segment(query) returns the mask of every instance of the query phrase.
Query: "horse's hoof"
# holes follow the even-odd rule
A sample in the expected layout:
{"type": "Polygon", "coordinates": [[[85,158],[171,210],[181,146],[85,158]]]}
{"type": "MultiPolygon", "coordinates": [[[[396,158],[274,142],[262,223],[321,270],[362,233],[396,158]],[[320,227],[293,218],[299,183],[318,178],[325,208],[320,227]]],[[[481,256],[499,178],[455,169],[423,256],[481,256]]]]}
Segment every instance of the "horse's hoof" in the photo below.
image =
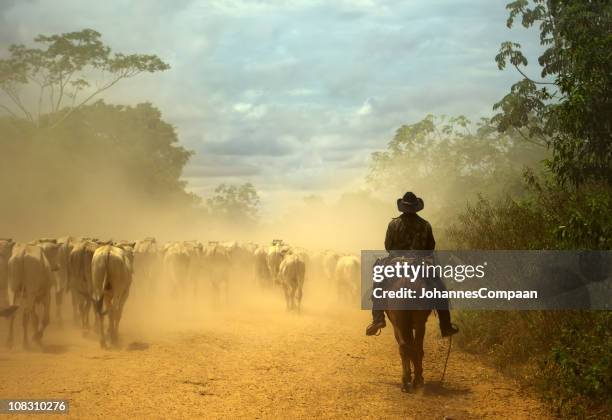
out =
{"type": "Polygon", "coordinates": [[[401,389],[403,393],[411,393],[413,390],[412,384],[408,383],[409,384],[404,384],[401,389]]]}
{"type": "Polygon", "coordinates": [[[412,387],[416,389],[416,388],[420,388],[424,386],[424,380],[421,376],[421,378],[414,378],[414,380],[412,382],[412,387]]]}
{"type": "Polygon", "coordinates": [[[402,392],[407,393],[409,393],[413,391],[413,386],[410,380],[411,379],[403,379],[402,382],[402,392]]]}

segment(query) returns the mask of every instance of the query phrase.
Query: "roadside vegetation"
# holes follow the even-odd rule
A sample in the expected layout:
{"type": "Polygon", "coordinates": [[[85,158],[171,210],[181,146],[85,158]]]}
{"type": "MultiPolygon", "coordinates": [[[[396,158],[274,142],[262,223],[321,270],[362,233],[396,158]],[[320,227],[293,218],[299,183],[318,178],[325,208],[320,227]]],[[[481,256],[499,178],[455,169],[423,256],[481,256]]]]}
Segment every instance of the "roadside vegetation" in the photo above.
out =
{"type": "MultiPolygon", "coordinates": [[[[539,74],[533,71],[517,42],[503,42],[495,59],[500,70],[511,68],[523,76],[494,107],[495,115],[475,125],[463,117],[440,120],[430,116],[415,124],[401,127],[385,151],[373,154],[369,181],[373,187],[401,190],[408,179],[414,191],[426,191],[437,207],[430,213],[433,222],[445,230],[440,242],[446,249],[519,250],[612,250],[612,53],[612,4],[607,1],[583,1],[517,0],[508,4],[508,28],[519,24],[539,31],[542,52],[538,58],[539,74]]],[[[458,313],[460,346],[469,351],[486,355],[498,368],[534,386],[560,416],[566,418],[606,418],[612,411],[612,316],[608,311],[537,311],[503,312],[480,311],[458,313]]]]}

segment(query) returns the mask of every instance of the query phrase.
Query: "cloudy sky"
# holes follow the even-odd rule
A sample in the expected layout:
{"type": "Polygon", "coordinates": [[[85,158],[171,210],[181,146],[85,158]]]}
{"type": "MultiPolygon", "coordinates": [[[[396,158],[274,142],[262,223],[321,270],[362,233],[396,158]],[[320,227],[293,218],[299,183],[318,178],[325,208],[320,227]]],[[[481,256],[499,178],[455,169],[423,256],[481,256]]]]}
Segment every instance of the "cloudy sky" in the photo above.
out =
{"type": "Polygon", "coordinates": [[[268,0],[152,1],[110,0],[100,1],[60,0],[36,1],[0,0],[0,46],[3,52],[10,43],[28,43],[38,33],[50,34],[92,28],[102,33],[104,39],[115,51],[158,54],[173,67],[170,71],[123,83],[105,98],[112,102],[135,103],[147,100],[159,106],[165,118],[177,127],[182,144],[197,152],[184,173],[191,189],[205,197],[220,182],[253,182],[260,192],[266,212],[275,207],[279,197],[334,194],[339,191],[358,187],[366,173],[370,152],[383,148],[400,124],[415,122],[429,113],[464,114],[473,119],[491,114],[491,107],[517,78],[516,72],[498,71],[493,60],[501,41],[512,39],[522,42],[530,53],[536,51],[536,39],[521,29],[507,30],[505,0],[330,0],[268,0]]]}

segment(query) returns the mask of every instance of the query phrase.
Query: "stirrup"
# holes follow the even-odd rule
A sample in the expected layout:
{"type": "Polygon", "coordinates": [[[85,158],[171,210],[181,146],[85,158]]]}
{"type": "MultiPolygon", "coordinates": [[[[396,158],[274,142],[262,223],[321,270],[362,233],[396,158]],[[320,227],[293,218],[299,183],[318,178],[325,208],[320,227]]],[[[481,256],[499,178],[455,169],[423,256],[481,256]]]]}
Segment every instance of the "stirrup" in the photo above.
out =
{"type": "Polygon", "coordinates": [[[386,324],[383,320],[383,322],[374,322],[369,325],[366,329],[366,335],[369,336],[376,336],[380,335],[382,328],[386,328],[386,324]],[[376,331],[370,332],[375,328],[376,328],[376,331]]]}
{"type": "Polygon", "coordinates": [[[459,331],[458,327],[455,324],[451,323],[449,325],[444,328],[441,332],[442,337],[450,337],[458,333],[459,331]]]}

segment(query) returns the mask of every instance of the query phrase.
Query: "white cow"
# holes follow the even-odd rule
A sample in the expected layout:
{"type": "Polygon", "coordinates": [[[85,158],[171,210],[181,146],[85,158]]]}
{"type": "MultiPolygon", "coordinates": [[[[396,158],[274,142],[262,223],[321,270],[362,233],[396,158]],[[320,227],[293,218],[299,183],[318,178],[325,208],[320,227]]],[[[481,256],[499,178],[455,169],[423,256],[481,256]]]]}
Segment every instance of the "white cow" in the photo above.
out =
{"type": "Polygon", "coordinates": [[[11,239],[0,239],[0,308],[3,308],[8,305],[8,262],[11,256],[12,250],[15,244],[15,242],[11,239]]]}
{"type": "Polygon", "coordinates": [[[212,241],[204,248],[202,262],[202,272],[212,288],[212,299],[218,304],[222,289],[224,293],[226,302],[229,298],[229,280],[231,268],[231,259],[230,254],[227,248],[217,242],[212,241]]]}
{"type": "Polygon", "coordinates": [[[69,257],[70,261],[69,268],[69,284],[72,297],[73,313],[75,323],[80,324],[84,330],[89,330],[89,315],[91,307],[92,279],[91,281],[91,264],[94,252],[101,245],[92,240],[84,239],[75,243],[69,257]]]}
{"type": "Polygon", "coordinates": [[[272,244],[268,248],[266,252],[266,261],[269,272],[274,284],[280,285],[279,272],[281,263],[285,255],[289,250],[288,246],[284,244],[279,240],[274,240],[272,244]]]}
{"type": "Polygon", "coordinates": [[[155,239],[156,238],[148,237],[136,242],[134,249],[134,260],[135,274],[134,283],[140,293],[147,293],[151,294],[155,293],[157,277],[155,273],[159,268],[159,248],[155,239]]]}
{"type": "Polygon", "coordinates": [[[267,263],[267,252],[266,247],[260,246],[255,249],[254,254],[254,273],[256,281],[259,286],[263,288],[269,288],[272,284],[272,280],[270,272],[267,263]]]}
{"type": "Polygon", "coordinates": [[[302,292],[305,274],[305,263],[297,254],[288,254],[281,261],[279,269],[279,281],[283,288],[287,306],[287,310],[295,310],[300,311],[302,292]]]}
{"type": "MultiPolygon", "coordinates": [[[[28,244],[19,244],[13,247],[12,254],[8,262],[9,304],[12,308],[23,307],[23,342],[24,348],[29,348],[29,340],[28,325],[31,321],[34,330],[33,339],[40,344],[45,330],[50,321],[50,291],[54,283],[53,271],[57,270],[57,257],[59,245],[51,242],[45,242],[44,245],[33,242],[28,244]]],[[[13,328],[15,311],[9,313],[10,320],[7,344],[12,347],[13,341],[13,328]]]]}
{"type": "Polygon", "coordinates": [[[353,303],[358,300],[359,294],[360,270],[361,270],[359,258],[353,255],[346,255],[339,258],[335,270],[335,274],[334,276],[336,284],[338,299],[343,302],[349,303],[353,303]]]}
{"type": "Polygon", "coordinates": [[[94,253],[91,265],[92,271],[92,296],[99,329],[101,347],[106,347],[106,337],[104,331],[104,315],[108,314],[109,326],[108,332],[112,343],[116,345],[118,338],[118,328],[124,306],[127,299],[132,281],[133,267],[133,252],[130,246],[108,245],[100,246],[94,253]]]}

